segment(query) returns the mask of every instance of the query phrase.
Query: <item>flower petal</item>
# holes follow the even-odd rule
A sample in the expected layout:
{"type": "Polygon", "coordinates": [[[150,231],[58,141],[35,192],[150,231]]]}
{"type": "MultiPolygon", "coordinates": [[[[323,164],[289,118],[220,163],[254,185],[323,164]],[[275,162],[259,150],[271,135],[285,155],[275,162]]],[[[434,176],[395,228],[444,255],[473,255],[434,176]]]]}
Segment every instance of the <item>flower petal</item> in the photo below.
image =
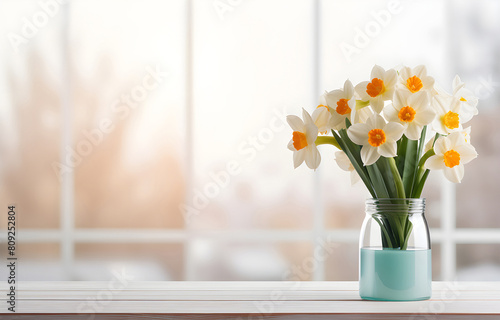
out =
{"type": "Polygon", "coordinates": [[[370,127],[367,124],[359,123],[351,126],[347,131],[348,137],[355,143],[359,145],[363,145],[368,143],[368,132],[370,131],[370,127]]]}
{"type": "Polygon", "coordinates": [[[344,93],[342,90],[338,89],[328,92],[325,96],[326,102],[329,107],[334,110],[337,108],[337,103],[339,100],[344,98],[344,93]]]}
{"type": "Polygon", "coordinates": [[[344,94],[346,98],[350,99],[354,94],[354,87],[352,83],[349,79],[347,79],[344,84],[344,94]]]}
{"type": "Polygon", "coordinates": [[[361,180],[359,174],[354,170],[352,170],[350,174],[351,182],[351,186],[355,185],[356,184],[361,180]]]}
{"type": "Polygon", "coordinates": [[[444,161],[444,157],[441,155],[433,155],[427,159],[425,163],[425,167],[431,170],[440,170],[444,168],[445,166],[444,161]]]}
{"type": "Polygon", "coordinates": [[[365,81],[356,85],[355,88],[356,93],[357,93],[362,101],[367,101],[371,98],[366,91],[368,83],[370,83],[369,81],[365,81]]]}
{"type": "Polygon", "coordinates": [[[397,73],[394,69],[390,69],[386,71],[384,77],[384,83],[387,88],[392,87],[396,84],[397,80],[397,73]]]}
{"type": "Polygon", "coordinates": [[[366,166],[370,165],[374,163],[379,159],[380,155],[377,151],[377,148],[368,144],[363,146],[360,153],[361,153],[361,158],[365,166],[366,166]]]}
{"type": "Polygon", "coordinates": [[[292,129],[292,130],[301,132],[305,131],[305,127],[303,121],[297,116],[293,115],[289,115],[285,118],[292,129]]]}
{"type": "Polygon", "coordinates": [[[383,129],[387,136],[387,139],[390,140],[396,141],[400,139],[404,132],[405,128],[404,126],[399,123],[393,122],[388,122],[383,128],[383,129]]]}
{"type": "Polygon", "coordinates": [[[375,113],[379,113],[383,110],[384,106],[384,101],[382,97],[383,96],[378,96],[374,98],[373,97],[370,101],[370,105],[372,106],[373,111],[377,112],[375,113]]]}
{"type": "Polygon", "coordinates": [[[452,84],[453,92],[454,95],[461,89],[465,86],[465,83],[461,81],[460,77],[457,74],[454,79],[452,84]]]}
{"type": "Polygon", "coordinates": [[[385,71],[382,67],[378,65],[374,65],[371,72],[370,80],[373,80],[374,78],[378,78],[384,81],[385,71]]]}
{"type": "Polygon", "coordinates": [[[317,169],[321,161],[321,156],[316,146],[313,144],[303,149],[306,149],[305,155],[305,159],[306,165],[311,169],[317,169]]]}
{"type": "Polygon", "coordinates": [[[417,111],[428,107],[429,103],[428,95],[426,91],[421,91],[411,95],[408,100],[408,104],[414,109],[417,111]]]}
{"type": "Polygon", "coordinates": [[[427,71],[425,66],[423,65],[419,65],[412,69],[414,75],[421,79],[426,76],[427,76],[427,71]]]}
{"type": "Polygon", "coordinates": [[[301,148],[303,149],[294,152],[293,156],[294,168],[296,168],[300,166],[304,161],[305,160],[306,152],[307,147],[305,148],[301,148]]]}
{"type": "Polygon", "coordinates": [[[445,95],[438,95],[433,98],[431,105],[434,109],[438,115],[443,115],[447,113],[450,109],[449,108],[451,96],[445,95]]]}
{"type": "Polygon", "coordinates": [[[386,127],[386,122],[383,117],[379,114],[373,114],[369,119],[367,122],[367,123],[371,128],[372,129],[376,128],[380,129],[384,129],[385,125],[386,127]]]}
{"type": "Polygon", "coordinates": [[[444,172],[445,177],[450,181],[454,183],[460,183],[463,178],[464,174],[464,167],[462,164],[458,164],[460,165],[457,165],[452,168],[445,167],[444,172]]]}
{"type": "Polygon", "coordinates": [[[478,154],[473,146],[469,144],[464,144],[459,146],[458,145],[455,149],[460,155],[460,163],[465,164],[466,164],[476,158],[478,154]]]}
{"type": "Polygon", "coordinates": [[[288,149],[292,151],[296,151],[295,147],[293,145],[293,139],[291,139],[288,144],[287,147],[288,149]]]}
{"type": "Polygon", "coordinates": [[[403,83],[406,84],[407,79],[411,77],[412,76],[411,72],[412,73],[411,69],[408,67],[403,67],[400,71],[400,75],[403,83]]]}
{"type": "Polygon", "coordinates": [[[304,121],[305,126],[310,125],[308,124],[313,124],[314,122],[310,114],[303,108],[302,109],[302,117],[304,121]]]}
{"type": "Polygon", "coordinates": [[[444,155],[444,153],[451,149],[452,145],[450,139],[449,141],[448,137],[444,137],[442,136],[437,139],[434,145],[434,150],[437,156],[438,155],[444,155]]]}
{"type": "Polygon", "coordinates": [[[339,151],[335,152],[335,160],[340,168],[345,171],[351,171],[352,165],[349,159],[346,154],[342,151],[339,151]]]}
{"type": "Polygon", "coordinates": [[[423,128],[414,122],[413,122],[409,124],[408,125],[405,132],[406,137],[411,140],[417,140],[420,138],[421,132],[423,128]]]}
{"type": "Polygon", "coordinates": [[[397,122],[399,121],[398,112],[399,112],[393,104],[389,104],[391,105],[386,106],[383,111],[385,118],[390,122],[397,122]]]}
{"type": "Polygon", "coordinates": [[[386,142],[379,146],[378,149],[378,153],[383,156],[386,157],[395,157],[397,154],[397,145],[395,141],[386,141],[386,142]]]}
{"type": "Polygon", "coordinates": [[[315,142],[318,135],[318,127],[313,123],[306,125],[306,133],[305,131],[306,136],[306,140],[308,145],[315,145],[315,142]]]}
{"type": "Polygon", "coordinates": [[[436,114],[432,109],[427,107],[428,108],[423,108],[418,111],[417,112],[415,116],[414,122],[422,126],[430,124],[435,119],[436,115],[436,114]]]}
{"type": "Polygon", "coordinates": [[[408,105],[408,99],[411,95],[411,93],[406,91],[400,90],[396,90],[394,95],[394,99],[393,103],[395,107],[398,111],[402,108],[408,105]]]}

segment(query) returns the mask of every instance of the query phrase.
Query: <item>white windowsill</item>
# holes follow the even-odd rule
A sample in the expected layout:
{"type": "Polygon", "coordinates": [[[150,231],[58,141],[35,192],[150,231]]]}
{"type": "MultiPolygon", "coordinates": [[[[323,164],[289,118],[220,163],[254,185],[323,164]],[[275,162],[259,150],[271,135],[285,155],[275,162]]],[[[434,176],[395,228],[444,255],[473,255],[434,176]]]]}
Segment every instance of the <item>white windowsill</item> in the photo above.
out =
{"type": "MultiPolygon", "coordinates": [[[[273,319],[279,318],[285,314],[330,314],[329,319],[335,319],[334,315],[356,314],[362,316],[367,314],[378,315],[403,314],[417,318],[431,314],[439,319],[456,319],[455,315],[464,314],[487,315],[500,314],[500,282],[434,282],[432,300],[412,302],[389,302],[363,301],[358,297],[358,282],[189,282],[136,282],[115,280],[107,282],[44,282],[21,282],[17,288],[17,313],[92,314],[177,314],[179,318],[184,319],[182,314],[252,314],[267,317],[273,315],[273,319]]],[[[6,313],[7,283],[3,282],[0,286],[2,305],[0,312],[6,313]]],[[[50,319],[58,319],[55,315],[50,319]]]]}

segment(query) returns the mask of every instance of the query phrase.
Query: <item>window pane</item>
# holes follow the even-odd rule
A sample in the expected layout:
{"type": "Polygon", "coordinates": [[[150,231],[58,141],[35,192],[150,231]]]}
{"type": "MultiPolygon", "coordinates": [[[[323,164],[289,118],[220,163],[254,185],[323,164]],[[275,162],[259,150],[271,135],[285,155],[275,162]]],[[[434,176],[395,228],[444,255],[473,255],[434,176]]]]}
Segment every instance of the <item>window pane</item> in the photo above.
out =
{"type": "Polygon", "coordinates": [[[182,228],[183,222],[178,207],[183,200],[185,185],[183,151],[184,146],[185,44],[185,3],[181,1],[75,1],[71,8],[71,34],[72,76],[74,112],[74,148],[81,160],[75,170],[75,196],[76,226],[86,228],[182,228]],[[115,14],[118,6],[121,14],[115,14]]]}
{"type": "MultiPolygon", "coordinates": [[[[16,250],[18,271],[18,279],[25,281],[58,281],[67,280],[60,259],[60,253],[59,244],[49,243],[28,243],[18,242],[16,250]]],[[[4,280],[8,277],[3,275],[7,273],[7,268],[1,268],[0,274],[4,280]]],[[[22,238],[22,233],[20,235],[22,238]]]]}
{"type": "Polygon", "coordinates": [[[457,52],[457,66],[463,79],[476,96],[480,98],[478,106],[479,114],[464,126],[472,126],[471,140],[479,155],[477,159],[465,165],[465,176],[461,184],[457,185],[457,226],[462,227],[500,227],[500,218],[498,214],[498,193],[500,189],[500,172],[497,168],[500,163],[500,133],[498,129],[498,124],[500,120],[500,94],[499,90],[500,68],[498,61],[498,48],[500,44],[500,40],[497,35],[500,27],[500,20],[492,13],[500,11],[500,2],[488,0],[471,3],[462,0],[455,10],[457,18],[453,27],[460,36],[455,39],[455,52],[457,52]],[[463,25],[462,20],[481,22],[463,25]]]}
{"type": "Polygon", "coordinates": [[[195,280],[211,280],[224,281],[228,280],[251,281],[309,280],[312,280],[313,274],[303,269],[305,263],[307,269],[307,262],[303,262],[312,254],[312,246],[307,242],[265,243],[260,244],[235,242],[221,242],[213,241],[208,240],[198,240],[194,242],[193,249],[196,276],[195,280]]]}
{"type": "Polygon", "coordinates": [[[35,1],[0,1],[0,34],[5,35],[1,37],[0,64],[0,152],[2,156],[0,167],[0,203],[7,205],[13,203],[18,205],[18,215],[20,228],[57,228],[59,224],[60,183],[55,168],[60,161],[61,108],[60,93],[62,88],[60,79],[61,71],[61,42],[59,36],[61,17],[57,16],[49,19],[35,1]],[[34,16],[40,18],[40,28],[33,25],[34,16]]]}
{"type": "Polygon", "coordinates": [[[464,281],[500,281],[500,252],[498,244],[461,244],[457,246],[457,280],[464,281]]]}
{"type": "Polygon", "coordinates": [[[301,115],[301,106],[313,106],[316,102],[316,94],[312,92],[313,74],[313,58],[311,36],[313,32],[312,1],[269,1],[259,0],[242,3],[221,17],[211,1],[194,1],[194,100],[193,123],[194,145],[194,184],[188,206],[194,206],[197,202],[197,212],[189,222],[196,228],[310,228],[312,224],[313,201],[312,172],[304,166],[293,171],[292,152],[286,149],[286,144],[291,138],[291,131],[285,121],[286,112],[301,115]]]}
{"type": "Polygon", "coordinates": [[[128,243],[126,244],[77,244],[75,250],[75,263],[73,271],[73,279],[85,281],[106,281],[112,279],[118,274],[122,274],[136,281],[177,281],[183,279],[183,245],[179,244],[140,244],[128,243]]]}
{"type": "Polygon", "coordinates": [[[336,281],[340,280],[344,281],[348,280],[355,281],[359,280],[359,273],[358,269],[359,263],[359,248],[357,243],[352,244],[342,243],[335,243],[330,246],[331,253],[329,254],[325,264],[325,280],[330,281],[336,281]]]}
{"type": "Polygon", "coordinates": [[[432,243],[431,249],[432,255],[432,280],[435,281],[439,281],[443,280],[443,277],[441,271],[441,245],[439,244],[432,243]]]}

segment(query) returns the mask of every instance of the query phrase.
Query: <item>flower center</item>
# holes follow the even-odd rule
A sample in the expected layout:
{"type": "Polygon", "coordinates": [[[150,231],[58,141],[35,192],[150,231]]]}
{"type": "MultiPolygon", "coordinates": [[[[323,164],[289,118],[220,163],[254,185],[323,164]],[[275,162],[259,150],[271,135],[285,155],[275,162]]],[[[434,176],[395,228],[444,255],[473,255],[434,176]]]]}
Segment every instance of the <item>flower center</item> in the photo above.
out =
{"type": "Polygon", "coordinates": [[[296,150],[300,150],[308,145],[306,137],[307,136],[303,133],[298,131],[294,131],[293,134],[293,145],[296,150]]]}
{"type": "Polygon", "coordinates": [[[346,99],[340,99],[337,101],[337,105],[336,112],[341,115],[345,115],[350,113],[351,111],[351,109],[348,104],[348,100],[346,99]]]}
{"type": "Polygon", "coordinates": [[[374,147],[378,147],[384,143],[385,143],[386,139],[386,137],[385,132],[381,129],[373,129],[369,131],[368,136],[368,141],[370,145],[374,147]]]}
{"type": "Polygon", "coordinates": [[[330,108],[328,106],[320,104],[320,105],[317,106],[317,108],[324,107],[329,111],[330,111],[330,108]]]}
{"type": "Polygon", "coordinates": [[[379,95],[384,93],[385,91],[384,81],[378,78],[373,78],[371,82],[367,84],[367,87],[366,92],[372,97],[376,97],[379,95]]]}
{"type": "Polygon", "coordinates": [[[423,87],[421,79],[416,76],[414,76],[407,79],[407,83],[406,85],[409,90],[413,93],[418,92],[423,87]]]}
{"type": "Polygon", "coordinates": [[[446,127],[450,129],[454,129],[459,127],[459,116],[458,114],[451,111],[448,111],[443,117],[442,119],[443,123],[446,127]]]}
{"type": "Polygon", "coordinates": [[[454,150],[450,150],[444,153],[444,162],[447,167],[452,168],[455,166],[460,164],[460,154],[454,150]]]}
{"type": "Polygon", "coordinates": [[[460,100],[461,101],[466,102],[467,100],[465,98],[461,97],[460,100]]]}
{"type": "Polygon", "coordinates": [[[408,106],[402,108],[401,109],[398,114],[399,119],[404,122],[411,122],[414,120],[416,112],[412,107],[408,106]]]}

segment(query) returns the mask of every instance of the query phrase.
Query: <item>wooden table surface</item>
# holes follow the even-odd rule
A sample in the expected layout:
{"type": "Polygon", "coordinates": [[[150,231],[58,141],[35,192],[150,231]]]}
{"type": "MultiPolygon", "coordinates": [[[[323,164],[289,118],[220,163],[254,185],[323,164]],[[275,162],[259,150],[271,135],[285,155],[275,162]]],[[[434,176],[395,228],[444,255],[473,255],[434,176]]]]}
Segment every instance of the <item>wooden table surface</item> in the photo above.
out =
{"type": "Polygon", "coordinates": [[[16,289],[16,314],[8,311],[8,289],[6,281],[0,285],[1,299],[0,319],[500,319],[500,282],[434,282],[432,298],[426,301],[408,302],[390,302],[364,301],[358,296],[358,282],[145,282],[130,281],[123,279],[106,282],[20,282],[16,289]]]}

